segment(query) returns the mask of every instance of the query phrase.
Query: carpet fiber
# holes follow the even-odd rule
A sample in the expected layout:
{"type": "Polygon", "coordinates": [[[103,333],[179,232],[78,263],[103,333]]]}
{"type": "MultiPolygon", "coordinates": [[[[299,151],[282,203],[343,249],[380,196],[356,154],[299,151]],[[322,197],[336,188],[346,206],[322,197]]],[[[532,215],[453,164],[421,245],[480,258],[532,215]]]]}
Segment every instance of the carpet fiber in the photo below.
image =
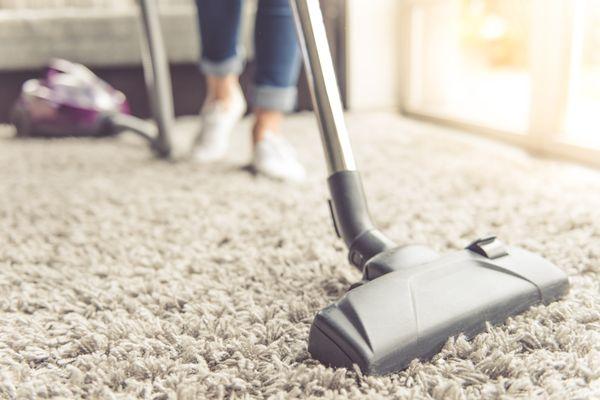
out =
{"type": "MultiPolygon", "coordinates": [[[[452,338],[432,361],[413,361],[405,371],[386,377],[367,377],[354,370],[332,370],[311,359],[306,348],[311,319],[318,310],[340,297],[361,275],[347,264],[345,247],[333,234],[326,203],[325,170],[315,122],[310,115],[294,116],[285,125],[309,172],[308,181],[300,185],[281,184],[249,174],[243,167],[249,158],[248,121],[242,122],[227,160],[212,166],[155,161],[136,138],[91,140],[73,139],[45,141],[10,139],[10,128],[0,128],[0,362],[0,398],[220,398],[288,398],[292,397],[453,399],[472,398],[600,398],[600,174],[581,167],[535,159],[515,149],[397,117],[382,115],[350,115],[348,121],[374,219],[398,243],[429,243],[438,251],[458,250],[476,237],[492,231],[508,242],[541,253],[569,274],[572,288],[565,300],[546,307],[537,307],[467,341],[464,337],[452,338]]],[[[182,121],[177,133],[180,147],[188,144],[194,121],[182,121]]]]}

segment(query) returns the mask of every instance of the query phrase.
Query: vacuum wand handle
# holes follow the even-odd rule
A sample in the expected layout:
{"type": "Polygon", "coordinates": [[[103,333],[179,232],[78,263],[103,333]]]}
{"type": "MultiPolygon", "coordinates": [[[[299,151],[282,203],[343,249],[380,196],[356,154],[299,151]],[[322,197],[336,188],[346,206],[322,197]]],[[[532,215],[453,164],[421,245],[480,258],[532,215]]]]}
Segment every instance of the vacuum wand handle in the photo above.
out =
{"type": "Polygon", "coordinates": [[[356,167],[344,120],[343,109],[328,43],[319,0],[290,0],[294,13],[298,35],[302,51],[314,109],[319,123],[329,174],[333,174],[341,171],[355,171],[356,167]]]}

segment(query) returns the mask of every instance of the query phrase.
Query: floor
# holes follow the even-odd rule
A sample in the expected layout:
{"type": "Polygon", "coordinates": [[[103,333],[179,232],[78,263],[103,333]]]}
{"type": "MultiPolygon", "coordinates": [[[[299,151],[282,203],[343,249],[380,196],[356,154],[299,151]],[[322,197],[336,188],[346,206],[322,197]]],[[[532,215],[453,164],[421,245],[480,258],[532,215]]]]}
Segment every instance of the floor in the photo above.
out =
{"type": "MultiPolygon", "coordinates": [[[[431,361],[414,360],[406,370],[386,377],[367,377],[354,370],[328,369],[309,357],[306,346],[309,327],[315,312],[341,296],[361,275],[347,264],[344,246],[333,234],[326,203],[325,169],[316,125],[311,115],[291,116],[284,126],[309,172],[308,181],[299,185],[283,184],[253,176],[244,167],[250,157],[247,120],[237,129],[230,155],[224,162],[209,166],[153,160],[144,145],[132,137],[96,140],[14,140],[8,127],[0,128],[0,398],[66,398],[229,399],[313,397],[336,398],[486,399],[509,398],[600,398],[600,172],[564,163],[532,158],[522,151],[456,132],[386,114],[348,115],[348,123],[375,221],[398,243],[427,243],[440,251],[459,249],[476,237],[492,231],[509,243],[539,252],[569,274],[572,287],[566,299],[546,307],[537,307],[467,341],[464,337],[452,338],[431,361]]],[[[176,130],[181,155],[195,128],[194,120],[183,120],[176,130]]]]}

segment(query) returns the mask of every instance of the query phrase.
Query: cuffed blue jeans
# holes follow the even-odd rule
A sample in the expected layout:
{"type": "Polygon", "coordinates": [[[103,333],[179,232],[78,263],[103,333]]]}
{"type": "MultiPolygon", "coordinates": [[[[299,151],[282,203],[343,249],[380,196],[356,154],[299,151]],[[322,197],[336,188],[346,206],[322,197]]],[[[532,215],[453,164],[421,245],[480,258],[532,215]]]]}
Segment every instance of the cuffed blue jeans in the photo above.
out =
{"type": "MultiPolygon", "coordinates": [[[[292,12],[288,0],[259,0],[257,10],[254,35],[256,68],[253,91],[250,96],[253,107],[284,112],[290,111],[295,107],[297,94],[296,85],[300,69],[300,54],[297,42],[292,12]]],[[[201,70],[207,75],[220,76],[241,73],[244,65],[244,55],[238,43],[240,32],[242,0],[196,0],[198,11],[202,48],[201,70]]]]}

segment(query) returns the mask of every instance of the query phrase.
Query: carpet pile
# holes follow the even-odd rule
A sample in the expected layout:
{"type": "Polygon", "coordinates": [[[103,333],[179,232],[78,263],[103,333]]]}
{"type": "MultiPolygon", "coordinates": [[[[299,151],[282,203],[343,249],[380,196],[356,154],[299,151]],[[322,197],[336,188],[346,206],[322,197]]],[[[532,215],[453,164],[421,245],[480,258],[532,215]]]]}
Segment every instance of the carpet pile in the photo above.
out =
{"type": "MultiPolygon", "coordinates": [[[[414,360],[405,371],[385,377],[364,377],[358,370],[330,369],[311,359],[307,351],[308,330],[315,312],[341,296],[361,275],[347,264],[344,245],[333,233],[326,202],[325,169],[316,125],[310,114],[291,117],[284,126],[308,170],[308,181],[299,185],[283,184],[252,175],[244,167],[250,157],[247,120],[240,125],[227,160],[210,166],[153,160],[141,141],[127,137],[109,139],[13,140],[10,127],[0,129],[0,398],[200,399],[311,398],[485,399],[516,398],[580,399],[600,397],[600,173],[566,163],[533,158],[522,151],[448,130],[386,114],[349,115],[348,122],[374,220],[398,243],[425,243],[442,252],[462,248],[474,238],[493,231],[506,242],[541,253],[569,274],[572,288],[566,299],[546,307],[539,306],[469,340],[459,336],[449,340],[441,352],[429,361],[414,360]]],[[[190,143],[194,120],[179,123],[177,140],[181,148],[190,143]]]]}

